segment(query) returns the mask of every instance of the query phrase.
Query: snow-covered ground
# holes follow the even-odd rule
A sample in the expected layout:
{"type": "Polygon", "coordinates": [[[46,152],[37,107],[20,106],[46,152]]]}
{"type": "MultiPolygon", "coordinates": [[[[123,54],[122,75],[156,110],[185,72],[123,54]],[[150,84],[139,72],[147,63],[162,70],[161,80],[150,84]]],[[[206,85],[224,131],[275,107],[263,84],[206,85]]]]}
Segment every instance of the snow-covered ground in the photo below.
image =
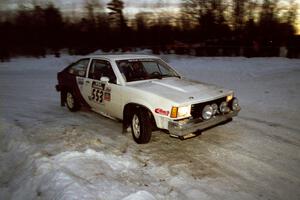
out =
{"type": "Polygon", "coordinates": [[[281,58],[200,58],[184,56],[164,55],[164,59],[189,78],[220,85],[235,90],[242,107],[240,114],[233,122],[208,130],[198,137],[183,141],[171,138],[166,133],[158,131],[154,133],[151,142],[145,145],[136,145],[130,134],[121,135],[122,124],[103,117],[87,110],[71,113],[65,108],[60,107],[58,94],[54,88],[56,81],[56,73],[77,57],[71,56],[56,58],[49,56],[43,59],[27,58],[16,58],[7,63],[0,63],[0,199],[57,199],[150,200],[168,199],[172,200],[181,199],[231,199],[273,199],[300,199],[300,77],[300,61],[281,58]]]}

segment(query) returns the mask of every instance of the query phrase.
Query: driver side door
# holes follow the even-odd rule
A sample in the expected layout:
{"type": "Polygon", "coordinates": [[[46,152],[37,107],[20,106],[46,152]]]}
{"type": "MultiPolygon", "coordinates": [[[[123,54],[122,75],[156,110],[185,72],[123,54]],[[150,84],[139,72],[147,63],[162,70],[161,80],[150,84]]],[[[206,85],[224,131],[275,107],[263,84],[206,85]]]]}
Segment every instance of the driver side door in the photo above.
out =
{"type": "Polygon", "coordinates": [[[86,79],[85,77],[84,86],[84,95],[83,95],[85,99],[94,111],[103,114],[110,114],[108,109],[107,108],[111,102],[112,85],[116,82],[116,78],[114,73],[109,62],[105,60],[97,59],[92,59],[88,72],[86,79]],[[107,82],[101,81],[101,77],[105,77],[109,78],[109,82],[107,82]]]}

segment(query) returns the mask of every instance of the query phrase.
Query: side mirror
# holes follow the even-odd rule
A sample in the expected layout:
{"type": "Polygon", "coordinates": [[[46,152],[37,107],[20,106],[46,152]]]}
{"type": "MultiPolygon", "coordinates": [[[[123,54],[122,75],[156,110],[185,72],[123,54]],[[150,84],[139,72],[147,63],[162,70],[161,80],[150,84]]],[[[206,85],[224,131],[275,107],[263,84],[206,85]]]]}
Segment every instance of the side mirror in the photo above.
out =
{"type": "Polygon", "coordinates": [[[106,84],[109,82],[109,78],[104,76],[105,77],[101,77],[100,80],[102,82],[106,84]]]}

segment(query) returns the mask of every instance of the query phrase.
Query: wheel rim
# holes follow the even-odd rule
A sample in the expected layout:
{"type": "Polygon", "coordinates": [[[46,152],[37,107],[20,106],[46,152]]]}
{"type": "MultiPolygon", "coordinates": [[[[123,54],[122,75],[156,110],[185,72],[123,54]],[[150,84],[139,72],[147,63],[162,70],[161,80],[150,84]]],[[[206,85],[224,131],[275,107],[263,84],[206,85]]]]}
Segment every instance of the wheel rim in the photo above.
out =
{"type": "Polygon", "coordinates": [[[132,130],[135,137],[138,138],[140,137],[140,124],[138,116],[135,114],[132,119],[132,129],[134,130],[132,130]]]}
{"type": "Polygon", "coordinates": [[[73,108],[74,106],[74,102],[73,95],[72,94],[68,92],[67,94],[67,98],[66,101],[67,99],[67,104],[69,108],[73,108]]]}

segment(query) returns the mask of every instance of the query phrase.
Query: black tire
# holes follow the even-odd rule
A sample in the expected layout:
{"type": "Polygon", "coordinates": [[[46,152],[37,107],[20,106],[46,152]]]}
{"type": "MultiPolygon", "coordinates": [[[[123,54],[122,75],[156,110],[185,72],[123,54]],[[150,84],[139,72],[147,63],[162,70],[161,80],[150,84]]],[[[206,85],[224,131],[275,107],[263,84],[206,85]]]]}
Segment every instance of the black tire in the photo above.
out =
{"type": "Polygon", "coordinates": [[[133,112],[131,119],[131,127],[133,139],[134,139],[136,143],[140,144],[144,144],[149,143],[150,139],[151,139],[152,131],[151,114],[145,109],[140,108],[133,112]]]}
{"type": "Polygon", "coordinates": [[[80,106],[80,105],[73,92],[69,91],[67,91],[65,97],[66,97],[65,101],[68,108],[71,112],[74,112],[79,110],[80,106]]]}

